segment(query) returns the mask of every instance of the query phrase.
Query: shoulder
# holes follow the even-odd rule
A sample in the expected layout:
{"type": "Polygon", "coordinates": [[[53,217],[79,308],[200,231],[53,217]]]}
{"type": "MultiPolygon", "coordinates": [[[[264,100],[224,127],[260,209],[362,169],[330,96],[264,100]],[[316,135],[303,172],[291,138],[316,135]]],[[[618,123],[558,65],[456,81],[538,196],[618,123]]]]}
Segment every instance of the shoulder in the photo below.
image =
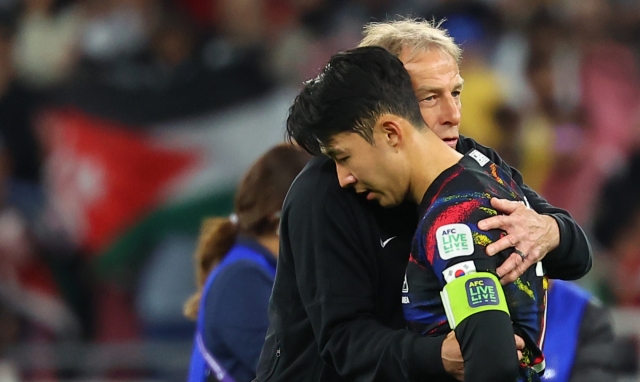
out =
{"type": "Polygon", "coordinates": [[[323,157],[314,157],[307,165],[296,178],[292,184],[285,200],[285,203],[293,204],[300,203],[305,203],[310,200],[319,201],[333,197],[340,197],[347,198],[349,193],[344,192],[341,188],[338,182],[335,166],[329,158],[323,157]]]}
{"type": "Polygon", "coordinates": [[[478,219],[482,219],[489,215],[494,215],[495,211],[490,203],[491,197],[498,197],[513,200],[520,200],[517,194],[511,191],[511,179],[507,176],[500,176],[502,171],[486,157],[473,157],[467,154],[460,161],[457,166],[450,169],[435,181],[425,195],[421,205],[421,220],[420,225],[421,229],[431,230],[439,226],[456,223],[474,222],[478,219]]]}
{"type": "Polygon", "coordinates": [[[237,301],[239,297],[244,296],[243,298],[253,295],[257,295],[262,291],[270,291],[274,281],[274,276],[258,263],[249,259],[240,259],[227,265],[219,272],[206,292],[206,302],[208,308],[224,305],[226,306],[230,301],[237,301]]]}
{"type": "Polygon", "coordinates": [[[249,259],[240,259],[233,262],[226,266],[218,275],[214,282],[216,283],[220,282],[225,283],[243,283],[250,280],[252,284],[261,283],[272,283],[274,278],[270,272],[265,267],[253,260],[249,259]]]}
{"type": "Polygon", "coordinates": [[[274,277],[275,257],[269,253],[266,248],[259,247],[258,242],[254,243],[252,239],[241,237],[238,241],[230,250],[220,264],[212,272],[208,278],[215,277],[215,280],[208,280],[211,285],[211,289],[218,289],[220,285],[232,283],[243,283],[250,280],[252,284],[259,284],[263,283],[272,284],[274,277]]]}
{"type": "Polygon", "coordinates": [[[362,234],[369,234],[371,230],[381,229],[392,236],[406,230],[415,230],[417,218],[416,206],[408,202],[393,208],[383,208],[377,203],[366,200],[363,196],[356,194],[352,188],[345,189],[341,187],[338,181],[335,164],[332,160],[326,157],[317,157],[312,159],[294,181],[284,201],[282,217],[286,227],[294,226],[303,227],[321,227],[324,233],[338,229],[350,231],[356,230],[362,234]]]}
{"type": "Polygon", "coordinates": [[[498,154],[495,150],[489,147],[483,145],[471,138],[460,135],[458,143],[456,147],[456,151],[465,154],[475,149],[479,151],[489,158],[490,160],[501,166],[502,160],[498,154]]]}
{"type": "MultiPolygon", "coordinates": [[[[432,192],[427,192],[421,204],[421,220],[419,224],[421,231],[432,231],[441,226],[445,226],[455,223],[465,223],[472,220],[479,207],[490,206],[490,198],[486,189],[486,175],[479,171],[468,167],[462,160],[447,176],[446,179],[438,179],[432,192]]],[[[469,159],[466,156],[463,160],[469,159]]]]}
{"type": "Polygon", "coordinates": [[[339,187],[335,165],[332,160],[324,156],[318,156],[311,159],[296,178],[292,185],[292,190],[304,189],[310,187],[324,186],[322,188],[332,188],[339,187]]]}
{"type": "Polygon", "coordinates": [[[493,150],[479,143],[472,138],[461,135],[459,137],[458,143],[455,150],[461,153],[464,154],[474,149],[477,149],[481,151],[493,150]]]}
{"type": "Polygon", "coordinates": [[[317,217],[319,215],[342,215],[350,213],[363,213],[371,208],[351,189],[343,189],[339,184],[334,163],[331,159],[324,157],[317,157],[312,159],[293,182],[285,199],[283,207],[284,215],[298,215],[305,216],[312,214],[317,217]]]}
{"type": "MultiPolygon", "coordinates": [[[[451,203],[459,201],[456,196],[463,197],[467,199],[475,192],[484,190],[483,181],[486,176],[487,169],[481,166],[490,166],[490,159],[479,153],[482,158],[477,157],[473,158],[467,153],[456,165],[450,169],[435,181],[430,188],[434,191],[424,195],[427,196],[435,196],[436,199],[443,199],[451,203]]],[[[423,200],[423,203],[427,202],[423,200]]]]}
{"type": "Polygon", "coordinates": [[[274,279],[256,263],[249,260],[238,260],[227,267],[217,276],[210,288],[206,291],[204,296],[205,300],[204,311],[205,333],[209,333],[209,338],[212,330],[223,336],[223,332],[230,336],[234,331],[240,328],[249,329],[266,327],[266,314],[269,299],[273,286],[274,279]]]}

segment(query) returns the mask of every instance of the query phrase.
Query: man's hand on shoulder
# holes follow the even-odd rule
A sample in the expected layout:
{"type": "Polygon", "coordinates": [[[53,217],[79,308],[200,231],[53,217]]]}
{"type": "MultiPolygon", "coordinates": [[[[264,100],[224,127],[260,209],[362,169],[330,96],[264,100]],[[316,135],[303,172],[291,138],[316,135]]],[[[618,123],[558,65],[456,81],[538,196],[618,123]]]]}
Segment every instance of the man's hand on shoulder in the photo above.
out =
{"type": "Polygon", "coordinates": [[[515,248],[515,250],[496,271],[501,277],[501,284],[507,284],[514,281],[530,267],[543,259],[548,253],[559,245],[560,236],[558,224],[553,217],[539,214],[535,211],[521,203],[504,199],[491,198],[491,204],[497,211],[504,214],[490,217],[479,222],[478,227],[483,230],[500,229],[508,233],[499,240],[487,246],[486,251],[488,255],[492,256],[508,248],[515,248]]]}

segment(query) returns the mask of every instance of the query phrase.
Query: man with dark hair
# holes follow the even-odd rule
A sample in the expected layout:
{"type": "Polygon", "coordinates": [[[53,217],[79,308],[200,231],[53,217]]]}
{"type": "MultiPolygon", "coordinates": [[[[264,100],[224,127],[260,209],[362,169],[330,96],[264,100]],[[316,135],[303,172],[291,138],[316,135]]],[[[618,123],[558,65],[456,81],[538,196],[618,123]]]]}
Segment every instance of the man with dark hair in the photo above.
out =
{"type": "MultiPolygon", "coordinates": [[[[403,281],[417,217],[415,204],[409,203],[386,210],[350,189],[341,189],[336,173],[336,165],[327,158],[318,157],[311,162],[292,185],[284,205],[281,228],[281,248],[277,274],[269,310],[270,326],[258,368],[258,381],[389,381],[408,380],[431,381],[463,378],[464,365],[454,334],[436,337],[418,335],[407,330],[401,305],[403,281]]],[[[408,20],[405,32],[397,33],[395,23],[381,23],[374,38],[362,42],[401,52],[404,65],[412,64],[409,72],[414,82],[414,96],[418,96],[423,119],[439,137],[463,154],[477,148],[516,180],[534,209],[506,200],[492,199],[491,206],[508,215],[497,215],[478,223],[483,229],[500,228],[507,234],[486,248],[489,256],[516,245],[523,256],[514,252],[497,270],[503,284],[515,280],[532,264],[544,259],[544,265],[551,277],[573,279],[583,276],[591,268],[591,249],[582,230],[565,211],[553,207],[524,185],[518,172],[504,163],[494,151],[458,134],[460,115],[459,94],[463,87],[458,72],[459,50],[445,32],[425,21],[416,27],[408,20]]],[[[299,141],[311,152],[320,153],[320,146],[312,139],[305,145],[301,136],[299,141]]],[[[291,129],[290,138],[298,140],[291,129]]]]}
{"type": "Polygon", "coordinates": [[[484,218],[498,213],[490,204],[491,197],[500,197],[525,203],[525,197],[517,184],[504,172],[476,149],[464,156],[449,147],[426,126],[421,116],[419,104],[413,93],[411,80],[401,61],[381,47],[365,47],[335,55],[318,78],[308,82],[291,108],[287,125],[289,133],[307,149],[314,152],[319,148],[336,163],[339,183],[344,188],[352,187],[370,201],[374,200],[384,207],[394,207],[408,200],[419,205],[420,222],[414,237],[403,288],[403,303],[407,321],[411,329],[423,335],[445,334],[454,329],[461,346],[468,381],[515,381],[518,374],[518,361],[512,327],[526,342],[519,376],[522,381],[539,380],[538,373],[545,368],[541,350],[546,304],[546,281],[540,269],[531,269],[503,290],[495,273],[497,266],[511,254],[511,248],[494,257],[486,256],[485,247],[501,237],[501,230],[480,231],[476,224],[484,218]]]}

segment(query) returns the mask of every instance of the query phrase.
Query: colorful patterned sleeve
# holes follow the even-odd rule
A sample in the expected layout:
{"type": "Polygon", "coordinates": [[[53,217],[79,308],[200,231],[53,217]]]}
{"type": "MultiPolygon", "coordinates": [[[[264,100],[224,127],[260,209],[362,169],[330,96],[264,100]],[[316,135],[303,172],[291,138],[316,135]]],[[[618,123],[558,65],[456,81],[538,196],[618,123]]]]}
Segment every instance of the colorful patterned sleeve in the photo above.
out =
{"type": "MultiPolygon", "coordinates": [[[[447,196],[435,198],[425,212],[413,241],[411,256],[407,267],[405,285],[403,289],[403,306],[410,329],[425,335],[445,334],[450,330],[439,294],[445,285],[459,277],[476,272],[486,272],[495,273],[495,269],[513,252],[511,248],[490,258],[486,253],[486,246],[500,239],[505,233],[499,230],[481,231],[476,224],[484,218],[496,215],[496,210],[491,207],[490,200],[493,196],[522,201],[506,187],[502,190],[449,192],[447,196]]],[[[527,345],[526,362],[530,365],[542,362],[541,346],[544,334],[547,283],[540,265],[531,268],[517,280],[503,288],[515,330],[524,338],[527,345]]]]}

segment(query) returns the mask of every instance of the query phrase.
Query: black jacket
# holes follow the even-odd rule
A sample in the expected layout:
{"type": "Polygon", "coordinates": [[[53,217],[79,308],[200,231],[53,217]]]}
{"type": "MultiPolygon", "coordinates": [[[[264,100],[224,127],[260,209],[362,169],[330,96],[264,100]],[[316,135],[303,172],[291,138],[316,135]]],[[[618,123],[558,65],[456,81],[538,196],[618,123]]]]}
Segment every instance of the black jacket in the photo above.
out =
{"type": "MultiPolygon", "coordinates": [[[[441,345],[444,338],[422,337],[406,330],[401,305],[401,289],[417,217],[415,206],[411,205],[390,209],[383,209],[362,199],[352,191],[340,189],[334,163],[327,158],[314,158],[293,183],[283,207],[281,225],[281,247],[269,310],[270,325],[257,369],[257,381],[444,381],[451,380],[444,371],[441,358],[441,345]]],[[[583,233],[566,212],[551,206],[529,189],[523,186],[521,175],[513,170],[512,175],[522,188],[534,210],[553,214],[561,229],[561,251],[548,255],[547,269],[554,277],[576,278],[585,274],[591,267],[591,250],[583,233]]],[[[496,153],[466,138],[462,138],[457,151],[477,148],[501,166],[507,166],[496,153]]]]}
{"type": "Polygon", "coordinates": [[[592,266],[592,251],[591,246],[580,226],[575,222],[567,211],[550,205],[546,200],[524,184],[523,178],[519,171],[505,163],[493,149],[484,146],[469,138],[460,136],[456,150],[461,153],[466,153],[474,149],[479,150],[495,163],[508,171],[527,197],[532,209],[541,214],[552,216],[557,221],[560,231],[560,244],[556,249],[547,254],[543,261],[548,276],[553,279],[574,280],[586,275],[592,266]]]}

